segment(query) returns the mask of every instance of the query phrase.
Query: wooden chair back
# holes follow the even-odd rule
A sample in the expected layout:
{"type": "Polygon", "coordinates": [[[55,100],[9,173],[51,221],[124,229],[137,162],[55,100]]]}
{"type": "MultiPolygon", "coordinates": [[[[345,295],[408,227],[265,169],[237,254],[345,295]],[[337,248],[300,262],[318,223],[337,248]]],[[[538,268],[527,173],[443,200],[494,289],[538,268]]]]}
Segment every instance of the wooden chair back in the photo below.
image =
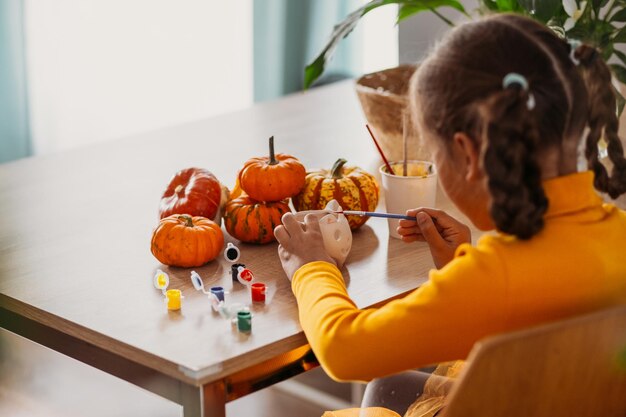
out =
{"type": "Polygon", "coordinates": [[[460,377],[448,397],[447,405],[441,413],[446,417],[482,417],[603,416],[626,416],[626,305],[574,318],[524,330],[488,338],[476,344],[460,377]]]}

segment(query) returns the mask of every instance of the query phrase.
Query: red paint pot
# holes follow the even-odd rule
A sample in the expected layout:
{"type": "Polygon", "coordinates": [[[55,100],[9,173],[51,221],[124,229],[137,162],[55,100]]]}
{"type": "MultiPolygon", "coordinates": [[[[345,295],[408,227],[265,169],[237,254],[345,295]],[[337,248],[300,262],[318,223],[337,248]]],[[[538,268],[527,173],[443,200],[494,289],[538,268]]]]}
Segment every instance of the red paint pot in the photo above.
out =
{"type": "Polygon", "coordinates": [[[266,298],[266,285],[263,283],[257,282],[251,284],[251,297],[253,302],[265,302],[266,298]]]}

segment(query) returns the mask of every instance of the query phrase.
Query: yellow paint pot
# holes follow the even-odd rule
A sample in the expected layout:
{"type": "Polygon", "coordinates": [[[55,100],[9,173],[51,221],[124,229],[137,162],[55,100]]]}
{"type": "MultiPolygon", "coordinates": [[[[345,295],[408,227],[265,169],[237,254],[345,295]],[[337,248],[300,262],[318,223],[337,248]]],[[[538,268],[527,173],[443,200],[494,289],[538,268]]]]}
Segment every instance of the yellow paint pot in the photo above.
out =
{"type": "Polygon", "coordinates": [[[181,291],[177,289],[171,289],[166,291],[167,305],[168,310],[180,310],[181,308],[181,299],[183,298],[181,294],[181,291]]]}

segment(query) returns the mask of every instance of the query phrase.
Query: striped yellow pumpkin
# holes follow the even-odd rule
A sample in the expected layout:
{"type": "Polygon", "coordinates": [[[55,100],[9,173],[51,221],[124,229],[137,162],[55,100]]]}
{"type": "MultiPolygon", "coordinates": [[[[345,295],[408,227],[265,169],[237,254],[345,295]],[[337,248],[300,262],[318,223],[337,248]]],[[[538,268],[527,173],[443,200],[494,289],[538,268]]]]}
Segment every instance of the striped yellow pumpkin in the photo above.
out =
{"type": "MultiPolygon", "coordinates": [[[[374,177],[370,174],[358,167],[348,167],[344,166],[347,161],[343,159],[338,159],[331,170],[322,170],[307,173],[304,189],[292,199],[294,207],[298,211],[323,209],[333,199],[337,200],[344,210],[351,210],[374,211],[377,207],[379,196],[379,187],[374,177]]],[[[350,226],[352,230],[358,229],[367,221],[369,217],[359,216],[347,216],[350,226]]]]}

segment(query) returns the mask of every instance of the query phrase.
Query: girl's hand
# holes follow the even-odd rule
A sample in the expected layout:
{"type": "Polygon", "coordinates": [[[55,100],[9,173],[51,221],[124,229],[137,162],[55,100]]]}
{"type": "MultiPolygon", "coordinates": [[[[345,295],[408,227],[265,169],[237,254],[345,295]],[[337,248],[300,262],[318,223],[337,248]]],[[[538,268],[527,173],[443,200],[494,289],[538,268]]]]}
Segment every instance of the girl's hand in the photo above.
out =
{"type": "Polygon", "coordinates": [[[283,215],[282,220],[283,224],[278,226],[274,229],[274,233],[279,243],[278,252],[283,268],[289,280],[291,280],[295,272],[302,266],[308,263],[316,261],[324,261],[336,265],[336,262],[326,253],[319,225],[319,219],[328,213],[325,212],[307,214],[304,218],[304,224],[300,223],[292,213],[287,213],[283,215]]]}
{"type": "Polygon", "coordinates": [[[402,237],[403,241],[407,242],[420,241],[428,243],[435,266],[439,269],[446,265],[449,261],[453,259],[456,248],[463,243],[471,243],[471,232],[468,226],[467,226],[441,210],[426,208],[419,208],[406,211],[406,215],[417,218],[414,220],[400,220],[397,230],[402,237]]]}

